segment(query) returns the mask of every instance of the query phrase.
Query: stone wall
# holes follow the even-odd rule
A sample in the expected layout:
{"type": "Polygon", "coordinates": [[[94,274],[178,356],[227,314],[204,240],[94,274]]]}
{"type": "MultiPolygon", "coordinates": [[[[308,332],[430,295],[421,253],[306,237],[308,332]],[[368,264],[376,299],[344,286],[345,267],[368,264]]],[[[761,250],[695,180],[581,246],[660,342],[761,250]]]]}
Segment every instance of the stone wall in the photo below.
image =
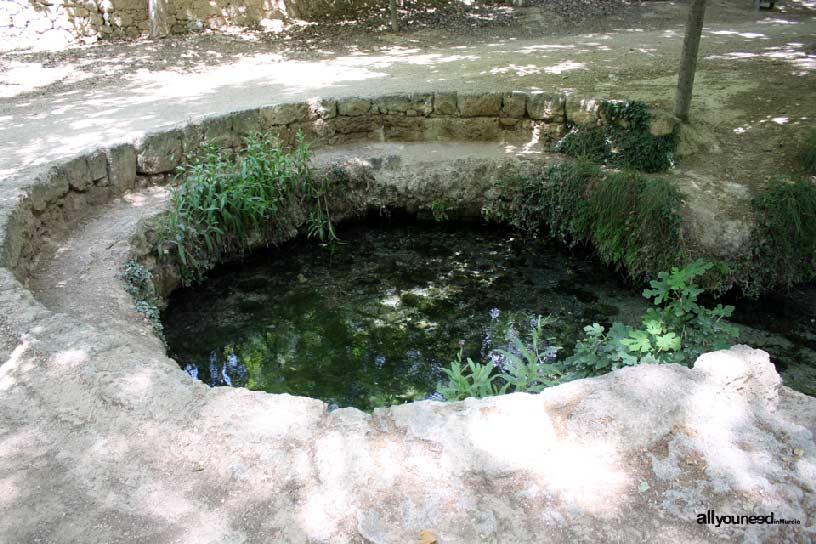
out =
{"type": "MultiPolygon", "coordinates": [[[[100,39],[113,38],[134,38],[148,32],[148,0],[2,0],[0,4],[0,43],[4,43],[0,49],[32,47],[39,49],[57,49],[71,43],[92,43],[100,39]]],[[[206,29],[224,29],[229,27],[260,28],[270,25],[272,21],[288,17],[312,21],[346,19],[365,11],[385,7],[386,2],[378,0],[161,0],[165,3],[169,29],[175,34],[206,29]]],[[[441,0],[420,0],[432,4],[441,0]]]]}
{"type": "MultiPolygon", "coordinates": [[[[292,143],[299,131],[316,148],[356,142],[504,142],[521,146],[553,143],[565,133],[570,123],[605,122],[599,115],[598,101],[545,92],[471,93],[444,92],[403,94],[378,97],[316,98],[307,102],[280,104],[205,118],[174,128],[146,135],[134,142],[105,147],[53,165],[3,185],[4,206],[0,208],[1,264],[11,269],[24,284],[37,266],[41,248],[51,240],[59,239],[95,206],[136,187],[168,182],[185,153],[195,150],[206,141],[224,148],[239,148],[245,136],[258,131],[272,131],[285,142],[292,143]]],[[[665,124],[665,116],[657,116],[653,130],[657,133],[674,128],[665,124]]]]}
{"type": "MultiPolygon", "coordinates": [[[[57,49],[71,43],[92,43],[100,39],[113,38],[133,38],[148,33],[148,0],[6,0],[0,3],[0,36],[9,48],[11,40],[15,40],[18,48],[30,46],[40,49],[57,49]]],[[[232,26],[256,28],[271,20],[282,18],[288,12],[283,0],[165,0],[169,27],[174,34],[205,29],[222,29],[232,26]]]]}

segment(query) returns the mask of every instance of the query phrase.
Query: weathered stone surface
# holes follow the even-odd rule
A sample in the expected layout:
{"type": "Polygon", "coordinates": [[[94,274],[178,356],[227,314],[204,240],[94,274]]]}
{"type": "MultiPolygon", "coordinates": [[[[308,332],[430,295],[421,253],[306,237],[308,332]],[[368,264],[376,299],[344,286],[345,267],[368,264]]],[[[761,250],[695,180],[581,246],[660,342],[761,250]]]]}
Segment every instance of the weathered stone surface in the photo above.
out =
{"type": "Polygon", "coordinates": [[[29,193],[33,209],[39,212],[45,210],[47,206],[53,204],[67,193],[69,189],[69,181],[58,168],[51,168],[39,176],[31,187],[29,193]]]}
{"type": "Polygon", "coordinates": [[[311,109],[309,103],[295,103],[281,104],[263,108],[261,109],[261,113],[265,126],[287,125],[296,122],[302,122],[309,119],[311,109]]]}
{"type": "Polygon", "coordinates": [[[540,120],[563,121],[564,117],[564,96],[560,93],[532,92],[527,99],[527,111],[528,115],[531,119],[540,120]]]}
{"type": "Polygon", "coordinates": [[[437,115],[442,115],[446,116],[458,114],[457,99],[457,92],[439,92],[434,94],[433,103],[434,106],[433,113],[437,115]]]}
{"type": "Polygon", "coordinates": [[[151,134],[139,139],[137,143],[137,173],[142,174],[157,174],[173,171],[178,164],[182,157],[182,132],[178,130],[170,130],[151,134]]]}
{"type": "Polygon", "coordinates": [[[87,160],[91,179],[93,180],[94,184],[103,186],[108,184],[107,173],[107,162],[105,154],[103,150],[97,150],[87,156],[87,160]]]}
{"type": "Polygon", "coordinates": [[[261,114],[259,109],[250,109],[234,113],[232,119],[233,144],[237,146],[242,145],[245,138],[253,134],[264,130],[261,114]]]}
{"type": "Polygon", "coordinates": [[[233,113],[205,118],[198,123],[201,137],[203,141],[221,148],[233,147],[234,143],[233,132],[233,113]]]}
{"type": "Polygon", "coordinates": [[[571,95],[566,98],[566,104],[565,108],[567,121],[576,125],[580,125],[597,121],[598,117],[599,101],[595,99],[589,99],[571,95]]]}
{"type": "Polygon", "coordinates": [[[502,100],[501,115],[505,117],[514,118],[521,118],[525,117],[527,109],[527,104],[526,104],[528,96],[527,93],[521,92],[512,92],[502,94],[502,100]]]}
{"type": "Polygon", "coordinates": [[[366,116],[364,117],[360,116],[350,117],[340,116],[327,122],[327,125],[331,126],[333,132],[337,134],[367,133],[375,127],[370,117],[366,116]]]}
{"type": "Polygon", "coordinates": [[[649,130],[652,135],[658,137],[672,134],[679,123],[679,120],[673,115],[667,112],[652,110],[650,111],[651,117],[649,125],[649,130]]]}
{"type": "Polygon", "coordinates": [[[429,141],[494,141],[498,139],[500,134],[499,122],[496,118],[470,119],[448,118],[434,118],[426,120],[425,131],[423,139],[429,141]]]}
{"type": "Polygon", "coordinates": [[[501,110],[502,102],[502,95],[498,93],[459,93],[457,103],[459,114],[463,117],[483,117],[498,116],[501,110]]]}
{"type": "Polygon", "coordinates": [[[413,94],[402,94],[377,98],[372,101],[372,112],[389,115],[400,114],[405,114],[410,116],[423,115],[430,115],[433,110],[433,95],[426,93],[417,93],[413,94]]]}
{"type": "Polygon", "coordinates": [[[337,106],[339,116],[361,116],[369,114],[371,111],[371,101],[372,100],[354,97],[338,99],[337,106]]]}
{"type": "Polygon", "coordinates": [[[92,185],[93,181],[86,157],[84,155],[68,161],[57,167],[57,176],[64,177],[68,182],[70,188],[79,191],[85,191],[92,185]]]}
{"type": "Polygon", "coordinates": [[[337,100],[330,98],[314,98],[309,101],[310,111],[312,117],[319,120],[328,119],[332,119],[338,115],[338,111],[337,100]]]}
{"type": "Polygon", "coordinates": [[[119,191],[125,191],[133,188],[136,179],[137,167],[137,155],[135,147],[129,144],[122,144],[109,148],[106,152],[108,179],[113,188],[119,191]]]}

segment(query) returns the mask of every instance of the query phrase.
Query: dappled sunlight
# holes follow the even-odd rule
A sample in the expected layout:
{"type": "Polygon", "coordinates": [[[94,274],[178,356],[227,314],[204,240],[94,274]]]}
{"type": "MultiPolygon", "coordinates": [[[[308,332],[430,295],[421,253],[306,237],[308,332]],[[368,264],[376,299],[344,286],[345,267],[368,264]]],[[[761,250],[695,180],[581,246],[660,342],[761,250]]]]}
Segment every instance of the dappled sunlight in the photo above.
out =
{"type": "Polygon", "coordinates": [[[695,449],[707,459],[709,473],[713,478],[724,477],[740,492],[750,492],[761,490],[763,494],[773,492],[773,486],[760,471],[755,470],[755,466],[766,466],[773,461],[763,452],[754,452],[739,446],[745,438],[740,436],[739,429],[749,427],[754,424],[754,417],[752,408],[744,402],[723,403],[723,391],[712,388],[700,388],[690,393],[687,403],[689,407],[689,424],[695,431],[691,440],[695,449]]]}
{"type": "Polygon", "coordinates": [[[30,347],[30,343],[27,339],[18,344],[14,349],[7,360],[0,365],[0,391],[4,391],[8,390],[17,384],[17,379],[12,375],[17,372],[23,356],[30,347]]]}
{"type": "Polygon", "coordinates": [[[767,35],[761,33],[751,32],[741,32],[730,30],[720,30],[716,31],[708,30],[707,33],[714,35],[733,35],[748,39],[768,39],[767,35]]]}
{"type": "Polygon", "coordinates": [[[160,186],[154,186],[135,192],[129,192],[122,196],[123,200],[132,206],[139,208],[147,205],[152,206],[156,206],[167,200],[170,195],[168,188],[160,186]]]}
{"type": "Polygon", "coordinates": [[[69,349],[57,353],[52,356],[51,361],[61,367],[76,367],[81,366],[89,361],[89,355],[85,350],[79,349],[69,349]]]}
{"type": "Polygon", "coordinates": [[[545,67],[544,70],[546,73],[553,74],[562,74],[566,72],[585,69],[585,64],[567,60],[552,66],[545,67]]]}
{"type": "Polygon", "coordinates": [[[508,471],[525,471],[543,487],[557,491],[561,500],[578,505],[592,514],[613,512],[620,508],[628,490],[633,484],[632,479],[622,467],[624,463],[613,441],[600,437],[572,436],[565,431],[535,396],[517,394],[502,398],[502,402],[482,410],[481,417],[470,419],[466,431],[474,447],[490,455],[492,462],[508,471]]]}
{"type": "Polygon", "coordinates": [[[339,487],[320,487],[308,494],[305,498],[298,520],[303,530],[311,541],[328,541],[340,528],[340,524],[349,513],[349,496],[339,487]]]}
{"type": "Polygon", "coordinates": [[[11,62],[10,67],[0,73],[0,98],[9,98],[33,91],[40,87],[46,86],[62,80],[74,73],[74,69],[71,65],[56,67],[46,67],[41,63],[33,63],[11,62]]]}

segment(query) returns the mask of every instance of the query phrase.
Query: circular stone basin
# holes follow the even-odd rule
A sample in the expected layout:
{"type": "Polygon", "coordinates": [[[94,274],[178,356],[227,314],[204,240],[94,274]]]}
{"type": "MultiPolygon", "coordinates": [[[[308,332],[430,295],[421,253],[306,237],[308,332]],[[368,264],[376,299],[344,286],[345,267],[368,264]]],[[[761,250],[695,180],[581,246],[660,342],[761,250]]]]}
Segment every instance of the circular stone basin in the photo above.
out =
{"type": "Polygon", "coordinates": [[[557,318],[545,331],[551,345],[572,347],[583,326],[590,323],[635,318],[644,308],[646,302],[617,282],[609,271],[586,257],[566,254],[562,248],[536,240],[524,240],[497,226],[397,222],[351,225],[340,230],[340,242],[329,246],[306,240],[293,241],[272,251],[258,252],[242,263],[220,266],[202,285],[175,291],[163,316],[170,355],[187,371],[210,385],[226,385],[319,398],[336,407],[353,406],[364,410],[427,398],[434,395],[447,367],[462,346],[464,357],[501,364],[500,350],[512,350],[514,337],[528,340],[531,319],[540,314],[557,318]]]}

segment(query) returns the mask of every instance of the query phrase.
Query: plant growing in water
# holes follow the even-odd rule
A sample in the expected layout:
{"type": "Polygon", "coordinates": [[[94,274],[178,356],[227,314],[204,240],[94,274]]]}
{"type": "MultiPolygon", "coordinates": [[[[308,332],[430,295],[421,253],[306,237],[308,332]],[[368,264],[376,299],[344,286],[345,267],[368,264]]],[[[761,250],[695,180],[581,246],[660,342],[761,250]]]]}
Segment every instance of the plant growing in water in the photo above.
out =
{"type": "Polygon", "coordinates": [[[542,347],[541,336],[548,319],[539,317],[532,328],[530,347],[517,338],[514,342],[517,353],[502,352],[507,362],[494,373],[490,365],[474,363],[469,359],[466,368],[461,365],[461,350],[451,369],[443,369],[450,379],[449,384],[439,386],[439,392],[449,401],[461,400],[470,396],[483,396],[518,391],[538,392],[550,386],[570,380],[603,374],[615,369],[645,363],[684,363],[691,366],[702,352],[727,348],[738,335],[738,329],[727,322],[735,308],[721,305],[708,309],[697,301],[703,290],[695,282],[715,266],[711,263],[698,260],[682,268],[673,267],[671,272],[661,272],[642,293],[644,297],[653,301],[655,306],[643,314],[640,328],[614,322],[608,330],[597,323],[584,327],[584,337],[576,343],[572,355],[560,362],[554,361],[557,347],[542,347]],[[505,382],[498,388],[494,381],[505,382]]]}
{"type": "Polygon", "coordinates": [[[470,397],[480,398],[499,394],[499,390],[494,383],[495,378],[492,365],[475,363],[468,357],[465,364],[462,364],[463,348],[460,348],[454,361],[450,365],[449,369],[441,369],[449,378],[448,384],[438,384],[438,392],[449,402],[463,400],[470,397]]]}
{"type": "Polygon", "coordinates": [[[450,369],[441,369],[450,378],[447,384],[439,383],[438,392],[448,401],[456,401],[471,397],[479,398],[512,392],[537,392],[560,382],[560,370],[553,362],[558,348],[554,346],[543,346],[542,339],[544,327],[551,322],[553,318],[538,316],[531,326],[531,339],[529,348],[518,336],[512,340],[516,351],[498,350],[504,360],[497,364],[474,363],[471,358],[467,358],[466,365],[462,364],[463,349],[459,350],[456,360],[451,363],[450,369]],[[497,387],[497,382],[504,383],[497,387]]]}
{"type": "Polygon", "coordinates": [[[246,138],[244,151],[239,157],[223,151],[211,144],[204,144],[196,153],[187,155],[185,163],[177,169],[181,184],[171,192],[171,209],[158,230],[161,254],[174,253],[180,264],[183,279],[187,282],[200,279],[204,272],[228,254],[245,250],[256,237],[285,223],[295,223],[292,211],[298,204],[307,210],[307,231],[309,236],[332,239],[334,235],[327,197],[329,177],[314,179],[309,167],[310,151],[301,133],[297,135],[294,149],[285,149],[273,134],[256,133],[246,138]]]}
{"type": "Polygon", "coordinates": [[[615,322],[608,331],[596,323],[585,328],[585,338],[577,343],[574,354],[564,361],[565,369],[571,378],[585,377],[600,374],[620,367],[643,363],[658,363],[671,362],[692,365],[699,355],[707,351],[727,348],[738,335],[738,329],[724,320],[732,315],[734,307],[718,305],[711,309],[699,304],[698,298],[704,291],[694,282],[715,266],[711,263],[699,259],[683,268],[674,267],[670,272],[661,272],[656,280],[650,282],[651,289],[643,290],[643,297],[652,300],[656,307],[648,309],[641,318],[642,327],[636,328],[615,322]]]}

